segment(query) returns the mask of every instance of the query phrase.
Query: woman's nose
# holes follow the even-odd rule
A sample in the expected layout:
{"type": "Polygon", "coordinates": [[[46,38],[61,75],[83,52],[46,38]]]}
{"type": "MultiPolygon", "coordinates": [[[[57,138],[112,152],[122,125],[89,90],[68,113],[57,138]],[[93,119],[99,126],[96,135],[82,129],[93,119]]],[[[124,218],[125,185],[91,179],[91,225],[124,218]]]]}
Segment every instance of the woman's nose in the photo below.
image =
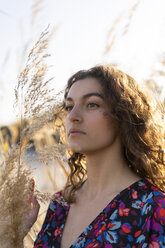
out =
{"type": "Polygon", "coordinates": [[[72,122],[81,122],[82,120],[82,116],[81,112],[78,108],[74,108],[73,106],[73,108],[69,114],[69,120],[72,122]]]}

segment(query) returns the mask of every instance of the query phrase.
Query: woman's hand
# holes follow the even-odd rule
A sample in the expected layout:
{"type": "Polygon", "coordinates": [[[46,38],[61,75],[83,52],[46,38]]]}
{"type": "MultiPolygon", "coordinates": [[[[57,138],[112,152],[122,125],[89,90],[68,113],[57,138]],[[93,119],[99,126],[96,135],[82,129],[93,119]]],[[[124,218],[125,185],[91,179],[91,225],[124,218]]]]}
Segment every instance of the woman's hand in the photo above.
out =
{"type": "Polygon", "coordinates": [[[27,215],[26,220],[24,224],[24,230],[25,228],[24,235],[25,237],[37,219],[38,213],[39,213],[40,205],[35,195],[33,195],[34,191],[35,183],[34,179],[31,179],[30,182],[30,188],[32,193],[29,199],[28,204],[32,205],[30,206],[30,210],[28,214],[27,215]]]}

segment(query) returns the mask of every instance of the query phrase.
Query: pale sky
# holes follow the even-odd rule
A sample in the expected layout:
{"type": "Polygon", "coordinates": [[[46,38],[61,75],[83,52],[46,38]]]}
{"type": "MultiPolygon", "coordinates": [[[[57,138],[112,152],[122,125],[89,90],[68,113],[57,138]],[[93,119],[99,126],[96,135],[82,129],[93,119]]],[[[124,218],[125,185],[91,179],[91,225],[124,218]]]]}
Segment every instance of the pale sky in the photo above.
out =
{"type": "Polygon", "coordinates": [[[14,94],[14,87],[17,82],[17,76],[20,70],[23,69],[24,62],[22,58],[26,58],[28,52],[43,30],[50,24],[50,30],[57,26],[57,30],[51,41],[49,49],[49,53],[51,53],[51,58],[49,62],[51,66],[50,75],[54,77],[53,85],[58,91],[64,87],[69,76],[78,70],[91,67],[97,64],[106,63],[118,63],[122,69],[141,82],[141,79],[147,78],[155,67],[158,59],[165,50],[165,16],[164,12],[165,8],[165,0],[141,0],[133,16],[129,27],[129,31],[124,35],[122,34],[125,26],[128,24],[130,9],[139,1],[135,0],[44,0],[40,1],[30,0],[0,0],[0,28],[1,32],[0,47],[0,69],[1,73],[0,78],[0,125],[8,124],[16,120],[13,108],[14,94]],[[116,39],[111,51],[105,57],[104,53],[108,32],[112,27],[115,21],[121,15],[120,21],[114,31],[116,39]],[[41,2],[41,8],[37,15],[32,20],[32,5],[37,2],[41,2]]]}

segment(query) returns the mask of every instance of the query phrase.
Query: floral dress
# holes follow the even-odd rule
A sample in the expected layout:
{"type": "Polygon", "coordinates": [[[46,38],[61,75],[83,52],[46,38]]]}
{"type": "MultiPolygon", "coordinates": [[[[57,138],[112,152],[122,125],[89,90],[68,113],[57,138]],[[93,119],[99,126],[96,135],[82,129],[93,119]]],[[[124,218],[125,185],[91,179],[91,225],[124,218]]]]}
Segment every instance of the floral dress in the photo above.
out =
{"type": "MultiPolygon", "coordinates": [[[[80,235],[70,247],[71,248],[88,248],[92,247],[99,248],[103,247],[108,248],[122,247],[123,248],[161,248],[165,247],[165,193],[147,181],[143,179],[134,183],[130,186],[119,193],[88,226],[80,235]]],[[[59,248],[60,246],[62,235],[70,206],[63,198],[61,192],[56,193],[57,200],[50,203],[44,223],[41,230],[38,235],[34,245],[35,248],[43,247],[44,248],[59,248]]]]}

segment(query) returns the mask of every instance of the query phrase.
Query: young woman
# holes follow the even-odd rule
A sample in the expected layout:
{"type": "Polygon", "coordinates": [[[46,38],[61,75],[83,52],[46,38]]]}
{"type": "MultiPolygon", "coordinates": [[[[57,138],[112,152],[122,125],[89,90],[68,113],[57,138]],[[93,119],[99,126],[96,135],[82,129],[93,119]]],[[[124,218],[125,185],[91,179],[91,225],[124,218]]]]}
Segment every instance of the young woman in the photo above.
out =
{"type": "MultiPolygon", "coordinates": [[[[109,66],[98,66],[88,70],[79,71],[70,78],[65,92],[64,105],[66,115],[65,120],[66,134],[71,155],[68,161],[70,168],[70,174],[64,190],[55,194],[54,198],[50,204],[43,226],[35,242],[34,247],[55,248],[102,247],[111,248],[115,247],[140,248],[152,248],[165,247],[165,194],[161,191],[165,189],[164,143],[164,133],[162,116],[158,109],[154,108],[149,99],[140,89],[134,79],[124,73],[109,66]]],[[[34,198],[34,207],[31,212],[31,222],[35,221],[39,206],[34,198]]]]}

